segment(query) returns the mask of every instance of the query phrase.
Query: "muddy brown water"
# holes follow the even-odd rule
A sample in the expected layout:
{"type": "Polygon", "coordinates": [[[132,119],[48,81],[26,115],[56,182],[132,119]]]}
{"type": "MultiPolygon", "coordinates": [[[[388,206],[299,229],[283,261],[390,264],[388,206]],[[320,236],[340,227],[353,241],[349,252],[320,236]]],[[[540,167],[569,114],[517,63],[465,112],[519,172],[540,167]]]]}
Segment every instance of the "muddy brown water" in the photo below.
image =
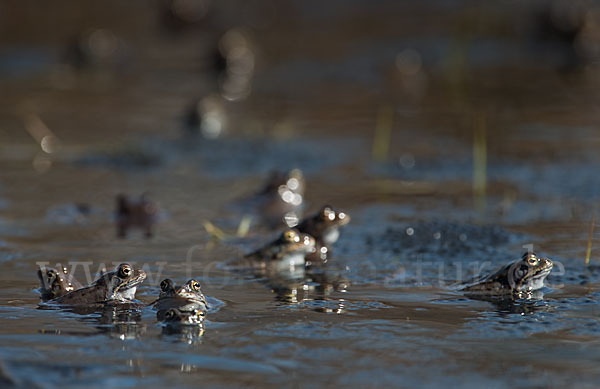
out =
{"type": "MultiPolygon", "coordinates": [[[[536,52],[535,5],[515,11],[512,1],[485,6],[469,1],[427,1],[420,5],[387,1],[371,7],[365,2],[225,2],[213,4],[205,22],[180,28],[164,27],[154,2],[108,2],[101,8],[65,1],[56,6],[1,1],[0,71],[0,384],[31,387],[196,386],[379,386],[596,387],[600,381],[598,228],[593,233],[590,267],[584,266],[589,227],[599,194],[598,70],[592,57],[575,70],[564,69],[563,62],[573,54],[563,46],[536,52]],[[259,279],[225,271],[221,263],[276,236],[252,224],[248,237],[215,242],[203,227],[206,220],[233,235],[244,214],[230,204],[258,188],[270,170],[300,167],[307,178],[307,212],[329,203],[348,212],[352,219],[333,248],[333,258],[318,282],[307,282],[302,273],[259,279]],[[37,263],[75,265],[75,275],[84,282],[101,268],[127,261],[146,268],[149,276],[136,295],[142,303],[152,301],[164,276],[181,283],[191,276],[198,278],[213,307],[203,330],[170,333],[157,323],[152,309],[86,312],[38,308],[37,263]],[[250,96],[238,101],[222,101],[225,132],[214,141],[186,133],[180,117],[193,100],[219,90],[212,68],[212,48],[221,31],[242,26],[256,56],[250,96]],[[526,244],[557,262],[546,288],[533,300],[471,300],[452,289],[455,283],[480,272],[492,270],[520,256],[526,244]],[[59,54],[72,34],[101,26],[123,41],[116,56],[79,71],[61,64],[59,54]],[[117,193],[140,194],[145,191],[160,204],[161,214],[152,240],[133,230],[126,239],[116,239],[113,212],[117,193]],[[485,148],[485,195],[475,195],[473,178],[482,172],[481,147],[485,148]],[[41,137],[54,134],[60,145],[46,154],[41,137]],[[89,214],[76,213],[79,203],[89,204],[89,214]]],[[[583,41],[592,46],[599,36],[590,26],[583,41]]],[[[590,7],[585,17],[597,20],[598,10],[590,7]]]]}

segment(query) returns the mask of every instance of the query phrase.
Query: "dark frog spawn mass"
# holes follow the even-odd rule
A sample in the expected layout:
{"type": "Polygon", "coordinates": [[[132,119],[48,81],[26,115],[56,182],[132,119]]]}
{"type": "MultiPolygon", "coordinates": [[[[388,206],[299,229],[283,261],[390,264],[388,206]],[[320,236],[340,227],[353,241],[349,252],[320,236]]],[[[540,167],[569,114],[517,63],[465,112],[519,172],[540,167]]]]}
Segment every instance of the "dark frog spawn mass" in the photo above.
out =
{"type": "Polygon", "coordinates": [[[75,290],[55,299],[49,302],[64,305],[81,305],[111,303],[126,303],[133,302],[138,285],[141,284],[146,277],[146,273],[142,270],[136,270],[128,264],[121,264],[113,271],[103,273],[100,277],[89,286],[75,290]]]}
{"type": "Polygon", "coordinates": [[[175,286],[171,279],[166,279],[161,282],[159,298],[151,304],[157,311],[157,319],[170,322],[177,321],[172,317],[169,321],[167,316],[168,312],[174,310],[173,314],[183,319],[179,322],[185,321],[191,323],[196,319],[203,318],[204,314],[201,315],[196,312],[207,312],[208,306],[205,297],[202,293],[200,283],[193,279],[180,286],[175,286]]]}
{"type": "Polygon", "coordinates": [[[69,274],[66,267],[56,269],[52,268],[41,267],[38,271],[38,277],[40,282],[40,286],[39,290],[42,301],[48,301],[62,296],[77,289],[82,288],[82,285],[69,274]]]}
{"type": "Polygon", "coordinates": [[[300,232],[308,234],[315,238],[316,243],[315,252],[307,256],[307,264],[326,263],[331,245],[338,240],[340,233],[339,228],[348,224],[350,220],[350,216],[346,212],[336,211],[332,206],[325,206],[316,214],[306,218],[296,227],[300,232]]]}
{"type": "Polygon", "coordinates": [[[524,295],[544,287],[544,282],[546,278],[550,273],[553,267],[553,263],[550,259],[537,257],[535,253],[531,252],[527,252],[520,259],[505,266],[496,272],[480,279],[466,284],[461,287],[462,291],[478,294],[512,295],[524,295]]]}

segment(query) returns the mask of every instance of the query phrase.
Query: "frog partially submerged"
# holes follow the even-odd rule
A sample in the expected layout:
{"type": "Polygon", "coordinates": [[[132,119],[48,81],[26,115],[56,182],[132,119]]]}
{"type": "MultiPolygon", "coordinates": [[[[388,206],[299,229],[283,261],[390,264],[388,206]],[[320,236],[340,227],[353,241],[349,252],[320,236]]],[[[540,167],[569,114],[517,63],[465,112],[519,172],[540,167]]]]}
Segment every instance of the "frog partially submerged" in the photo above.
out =
{"type": "Polygon", "coordinates": [[[48,301],[62,296],[77,289],[82,288],[82,285],[70,275],[68,273],[68,269],[64,267],[56,269],[52,268],[41,267],[38,271],[37,274],[40,281],[40,286],[39,290],[42,301],[48,301]]]}
{"type": "Polygon", "coordinates": [[[307,259],[311,264],[315,264],[319,262],[326,262],[331,245],[336,242],[340,234],[339,228],[348,224],[350,220],[350,216],[346,212],[336,211],[332,206],[324,206],[318,213],[306,218],[296,227],[299,231],[310,235],[315,238],[316,244],[316,249],[315,253],[308,256],[307,259]]]}
{"type": "Polygon", "coordinates": [[[534,252],[526,252],[522,258],[507,265],[492,274],[472,282],[466,284],[461,287],[462,291],[479,294],[517,294],[515,295],[525,294],[543,288],[545,279],[550,273],[553,267],[553,263],[550,259],[538,257],[534,252]]]}
{"type": "Polygon", "coordinates": [[[305,255],[315,252],[315,239],[310,235],[301,233],[295,229],[288,229],[281,234],[276,240],[257,250],[246,255],[240,260],[233,263],[233,266],[238,266],[254,268],[260,268],[273,267],[278,270],[287,270],[296,266],[305,266],[305,255]]]}
{"type": "Polygon", "coordinates": [[[191,312],[198,311],[207,312],[208,306],[205,297],[202,293],[200,283],[192,278],[182,286],[176,286],[170,279],[166,279],[161,282],[159,298],[152,303],[153,307],[158,310],[157,315],[158,320],[164,320],[168,311],[174,309],[180,313],[185,312],[191,312]]]}
{"type": "Polygon", "coordinates": [[[122,263],[113,271],[103,273],[100,277],[89,286],[72,291],[60,297],[54,299],[49,302],[62,305],[81,305],[111,303],[129,303],[134,300],[137,287],[146,277],[146,273],[140,269],[134,269],[130,264],[122,263]]]}
{"type": "Polygon", "coordinates": [[[272,229],[282,226],[293,227],[298,224],[304,204],[304,199],[305,181],[302,172],[298,169],[293,169],[288,172],[282,172],[276,171],[272,172],[261,189],[254,194],[238,203],[239,206],[251,214],[257,214],[263,224],[272,229]]]}

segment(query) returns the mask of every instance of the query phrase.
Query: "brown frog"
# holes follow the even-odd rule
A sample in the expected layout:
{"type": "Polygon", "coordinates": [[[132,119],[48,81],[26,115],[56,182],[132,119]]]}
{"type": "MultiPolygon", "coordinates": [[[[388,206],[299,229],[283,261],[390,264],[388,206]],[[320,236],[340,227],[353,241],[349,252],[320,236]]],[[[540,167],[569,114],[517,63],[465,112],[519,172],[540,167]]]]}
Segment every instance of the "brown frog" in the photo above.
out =
{"type": "Polygon", "coordinates": [[[290,227],[294,227],[298,222],[301,215],[304,202],[305,181],[302,172],[298,169],[293,169],[288,172],[282,172],[276,171],[272,172],[266,181],[264,186],[256,193],[238,204],[243,208],[251,210],[250,213],[257,213],[259,218],[266,227],[271,228],[277,228],[283,225],[290,227]]]}
{"type": "Polygon", "coordinates": [[[182,286],[176,286],[170,279],[166,279],[161,282],[159,298],[152,303],[154,308],[158,310],[157,315],[158,320],[164,320],[167,312],[173,308],[180,312],[187,312],[198,311],[207,312],[208,306],[205,297],[202,292],[200,283],[192,278],[182,286]]]}
{"type": "Polygon", "coordinates": [[[306,257],[308,262],[313,265],[320,262],[325,263],[329,254],[331,245],[336,242],[340,234],[339,228],[349,223],[350,217],[347,213],[335,210],[332,206],[324,206],[318,213],[306,218],[296,227],[299,231],[310,235],[314,237],[316,242],[316,252],[306,257]]]}
{"type": "Polygon", "coordinates": [[[52,268],[41,267],[37,273],[40,282],[40,286],[39,290],[42,301],[48,301],[62,296],[77,289],[82,288],[82,285],[70,275],[68,273],[68,269],[64,267],[56,269],[52,268]]]}
{"type": "Polygon", "coordinates": [[[511,294],[518,295],[531,292],[543,288],[545,279],[550,273],[553,267],[553,263],[550,259],[539,257],[534,252],[526,252],[520,259],[506,265],[494,273],[463,285],[460,289],[463,291],[479,294],[507,295],[511,294]]]}
{"type": "Polygon", "coordinates": [[[149,238],[153,236],[153,226],[157,218],[158,209],[155,203],[148,198],[147,194],[142,194],[138,202],[129,200],[127,196],[122,194],[117,196],[116,203],[116,214],[117,236],[120,238],[125,238],[129,229],[134,228],[138,228],[143,230],[146,237],[149,238]]]}
{"type": "Polygon", "coordinates": [[[72,291],[49,302],[62,305],[83,305],[109,303],[129,303],[134,301],[137,286],[142,283],[146,277],[146,273],[140,269],[136,270],[130,264],[122,263],[113,271],[103,273],[100,277],[89,286],[72,291]]]}
{"type": "Polygon", "coordinates": [[[288,229],[281,234],[276,240],[257,250],[244,256],[237,264],[243,266],[255,268],[260,268],[273,267],[278,270],[287,270],[292,269],[296,266],[305,266],[305,255],[315,252],[315,239],[310,235],[301,233],[295,229],[288,229]]]}

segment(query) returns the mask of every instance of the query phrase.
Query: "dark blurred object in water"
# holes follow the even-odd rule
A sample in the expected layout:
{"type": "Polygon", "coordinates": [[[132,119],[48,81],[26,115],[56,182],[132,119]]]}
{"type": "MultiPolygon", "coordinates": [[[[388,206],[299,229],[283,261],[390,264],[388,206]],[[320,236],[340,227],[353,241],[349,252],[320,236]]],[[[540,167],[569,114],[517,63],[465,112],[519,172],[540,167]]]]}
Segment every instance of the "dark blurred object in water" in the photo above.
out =
{"type": "Polygon", "coordinates": [[[159,4],[159,15],[162,26],[171,33],[179,33],[197,27],[201,26],[209,13],[212,5],[212,0],[161,0],[159,4]]]}
{"type": "Polygon", "coordinates": [[[316,265],[326,263],[329,255],[331,245],[337,241],[340,233],[339,228],[346,225],[350,220],[350,216],[342,211],[336,211],[332,206],[324,206],[318,213],[304,219],[296,228],[300,231],[306,233],[314,237],[316,241],[316,251],[307,256],[307,265],[316,265]]]}
{"type": "Polygon", "coordinates": [[[156,204],[148,198],[147,194],[143,193],[140,197],[139,202],[130,201],[126,195],[121,194],[116,197],[116,213],[117,235],[120,238],[125,238],[129,229],[134,228],[138,228],[144,231],[145,237],[150,238],[153,234],[153,225],[156,221],[158,209],[156,204]]]}
{"type": "Polygon", "coordinates": [[[61,56],[62,62],[69,66],[74,70],[79,71],[95,68],[99,68],[115,66],[123,63],[126,55],[126,50],[125,45],[121,39],[116,36],[113,32],[107,29],[95,29],[78,34],[70,38],[61,56]]]}
{"type": "Polygon", "coordinates": [[[86,224],[93,211],[92,207],[88,204],[84,203],[67,203],[49,208],[46,213],[46,220],[49,222],[65,225],[82,224],[86,224]]]}
{"type": "Polygon", "coordinates": [[[148,147],[143,147],[147,144],[131,144],[118,149],[85,154],[74,162],[87,166],[94,166],[107,168],[113,167],[123,169],[141,169],[157,167],[164,163],[165,158],[156,147],[152,149],[148,147]]]}
{"type": "Polygon", "coordinates": [[[536,41],[538,48],[542,50],[544,58],[555,62],[558,70],[568,72],[576,70],[585,64],[586,59],[579,44],[579,38],[585,26],[585,14],[581,5],[576,2],[564,1],[553,1],[544,5],[543,10],[537,15],[536,34],[536,41]]]}
{"type": "Polygon", "coordinates": [[[6,388],[21,386],[22,384],[14,378],[8,374],[4,363],[1,359],[0,362],[0,386],[6,388]]]}

